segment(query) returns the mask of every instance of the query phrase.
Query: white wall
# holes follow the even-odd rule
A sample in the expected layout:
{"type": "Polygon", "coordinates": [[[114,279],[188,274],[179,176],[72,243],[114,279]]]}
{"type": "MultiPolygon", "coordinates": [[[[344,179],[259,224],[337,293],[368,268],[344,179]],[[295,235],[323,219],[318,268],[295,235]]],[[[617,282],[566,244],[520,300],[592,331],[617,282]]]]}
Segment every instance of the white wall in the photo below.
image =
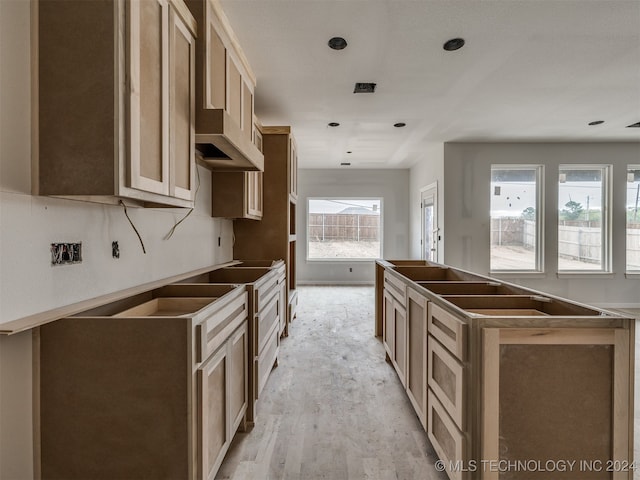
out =
{"type": "MultiPolygon", "coordinates": [[[[147,251],[145,255],[121,208],[30,195],[30,137],[30,5],[28,0],[0,0],[0,324],[28,315],[198,268],[232,260],[232,222],[211,217],[211,174],[199,168],[201,183],[195,211],[178,228],[171,240],[164,240],[165,233],[187,212],[181,209],[129,209],[130,215],[143,237],[147,251]],[[50,263],[49,243],[54,242],[83,242],[83,264],[52,267],[50,263]],[[111,257],[111,243],[114,239],[119,242],[121,255],[117,260],[111,257]],[[217,246],[217,236],[222,237],[222,247],[217,246]]],[[[26,332],[15,336],[0,338],[0,479],[32,479],[31,350],[31,334],[26,332]]]]}
{"type": "Polygon", "coordinates": [[[625,277],[626,221],[625,209],[626,199],[626,165],[640,162],[640,143],[534,144],[449,143],[444,145],[444,223],[446,247],[444,263],[483,274],[489,274],[490,256],[489,244],[490,234],[490,168],[492,164],[544,164],[544,207],[545,211],[544,232],[545,259],[543,275],[509,275],[508,280],[529,287],[587,303],[605,306],[639,306],[640,279],[625,277]],[[613,191],[612,240],[612,275],[584,274],[559,277],[557,273],[557,192],[558,168],[560,164],[600,164],[613,165],[612,178],[613,191]]]}
{"type": "Polygon", "coordinates": [[[300,169],[298,175],[297,228],[297,278],[299,283],[374,283],[374,261],[351,262],[347,261],[307,261],[307,206],[309,197],[381,197],[383,218],[383,258],[406,258],[408,254],[409,232],[409,170],[359,170],[336,169],[328,170],[300,169]]]}
{"type": "Polygon", "coordinates": [[[412,166],[410,172],[410,259],[421,259],[422,253],[421,239],[422,235],[421,214],[421,190],[425,187],[437,182],[438,206],[437,218],[440,229],[439,233],[441,238],[438,244],[438,261],[443,263],[445,242],[444,221],[444,203],[443,199],[444,191],[444,143],[431,144],[426,148],[422,159],[412,166]]]}

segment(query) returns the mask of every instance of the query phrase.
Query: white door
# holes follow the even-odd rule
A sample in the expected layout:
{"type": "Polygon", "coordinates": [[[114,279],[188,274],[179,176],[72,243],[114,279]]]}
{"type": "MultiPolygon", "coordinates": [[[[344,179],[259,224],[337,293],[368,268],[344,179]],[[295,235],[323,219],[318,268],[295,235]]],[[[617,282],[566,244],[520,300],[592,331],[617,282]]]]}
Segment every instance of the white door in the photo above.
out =
{"type": "Polygon", "coordinates": [[[435,183],[426,187],[421,190],[421,205],[422,227],[422,236],[421,240],[422,250],[422,259],[435,262],[439,261],[437,249],[439,236],[438,235],[439,231],[437,219],[437,184],[435,183]]]}

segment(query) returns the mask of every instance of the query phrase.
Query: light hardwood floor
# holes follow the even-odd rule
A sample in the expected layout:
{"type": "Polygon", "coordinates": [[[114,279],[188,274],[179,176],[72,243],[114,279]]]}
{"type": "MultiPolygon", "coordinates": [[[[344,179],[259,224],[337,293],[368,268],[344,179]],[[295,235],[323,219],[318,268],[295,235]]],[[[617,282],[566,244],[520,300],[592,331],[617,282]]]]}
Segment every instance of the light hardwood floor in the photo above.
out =
{"type": "Polygon", "coordinates": [[[434,471],[436,457],[391,365],[385,363],[383,345],[374,336],[374,287],[340,287],[308,286],[299,288],[299,303],[298,318],[292,323],[289,338],[282,339],[279,365],[273,372],[259,400],[258,419],[251,433],[237,435],[216,478],[237,480],[284,479],[379,480],[396,479],[445,480],[447,475],[434,471]]]}
{"type": "MultiPolygon", "coordinates": [[[[384,361],[384,350],[380,341],[373,335],[374,287],[300,286],[298,318],[291,326],[290,337],[282,340],[280,351],[280,364],[273,372],[259,400],[259,417],[251,433],[238,433],[216,478],[237,480],[312,479],[348,480],[355,479],[381,480],[392,479],[447,480],[446,474],[436,472],[433,465],[436,457],[392,367],[384,361]]],[[[636,369],[635,448],[636,466],[640,464],[640,330],[636,332],[636,369]]],[[[631,314],[640,317],[640,310],[627,310],[631,314]]],[[[634,480],[640,480],[640,470],[636,470],[634,480]]]]}

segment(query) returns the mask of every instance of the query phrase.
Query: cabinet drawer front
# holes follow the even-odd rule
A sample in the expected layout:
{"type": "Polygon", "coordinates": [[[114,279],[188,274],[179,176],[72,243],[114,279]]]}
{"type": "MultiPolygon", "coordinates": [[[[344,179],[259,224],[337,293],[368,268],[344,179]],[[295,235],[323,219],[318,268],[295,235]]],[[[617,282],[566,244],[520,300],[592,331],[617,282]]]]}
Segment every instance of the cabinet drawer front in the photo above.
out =
{"type": "Polygon", "coordinates": [[[466,334],[467,326],[460,320],[437,305],[429,303],[429,313],[428,332],[458,358],[462,361],[466,361],[466,346],[467,348],[466,334]]]}
{"type": "Polygon", "coordinates": [[[278,313],[278,306],[279,296],[275,295],[271,300],[268,305],[261,310],[256,317],[257,331],[257,339],[256,352],[260,352],[262,350],[269,339],[269,335],[275,326],[279,324],[278,313]]]}
{"type": "Polygon", "coordinates": [[[405,306],[406,284],[399,279],[395,277],[391,274],[385,270],[384,277],[384,288],[390,292],[403,307],[405,306]]]}
{"type": "Polygon", "coordinates": [[[243,294],[223,305],[214,313],[200,324],[196,326],[196,362],[202,362],[222,345],[232,332],[236,330],[248,317],[247,298],[246,290],[243,294]]]}
{"type": "MultiPolygon", "coordinates": [[[[430,389],[428,391],[428,410],[427,431],[428,437],[439,458],[444,462],[447,467],[456,463],[462,465],[466,460],[466,441],[463,433],[459,431],[454,422],[450,419],[445,410],[430,389]]],[[[455,470],[447,468],[445,471],[451,480],[461,480],[465,478],[461,469],[455,470]]]]}
{"type": "Polygon", "coordinates": [[[428,385],[452,419],[461,430],[464,430],[464,407],[463,409],[464,370],[460,362],[431,336],[428,337],[428,385]]]}
{"type": "Polygon", "coordinates": [[[258,358],[258,365],[257,369],[258,373],[258,391],[256,396],[258,398],[265,385],[277,358],[279,347],[279,337],[277,325],[269,334],[267,343],[258,358]]]}
{"type": "Polygon", "coordinates": [[[279,292],[277,280],[277,276],[271,272],[267,274],[269,277],[265,282],[257,286],[254,291],[255,309],[256,312],[260,312],[279,292]]]}

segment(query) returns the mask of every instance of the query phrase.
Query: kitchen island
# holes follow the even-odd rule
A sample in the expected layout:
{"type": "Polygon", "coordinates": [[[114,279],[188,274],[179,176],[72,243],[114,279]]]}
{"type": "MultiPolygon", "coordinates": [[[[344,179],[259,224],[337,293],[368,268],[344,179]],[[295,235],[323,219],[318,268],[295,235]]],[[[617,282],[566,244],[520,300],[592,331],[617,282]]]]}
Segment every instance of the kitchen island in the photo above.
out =
{"type": "Polygon", "coordinates": [[[634,319],[614,313],[436,263],[404,260],[394,261],[378,260],[376,264],[376,335],[382,337],[387,359],[393,366],[440,460],[435,467],[445,470],[452,480],[491,479],[633,479],[633,415],[634,319]]]}

